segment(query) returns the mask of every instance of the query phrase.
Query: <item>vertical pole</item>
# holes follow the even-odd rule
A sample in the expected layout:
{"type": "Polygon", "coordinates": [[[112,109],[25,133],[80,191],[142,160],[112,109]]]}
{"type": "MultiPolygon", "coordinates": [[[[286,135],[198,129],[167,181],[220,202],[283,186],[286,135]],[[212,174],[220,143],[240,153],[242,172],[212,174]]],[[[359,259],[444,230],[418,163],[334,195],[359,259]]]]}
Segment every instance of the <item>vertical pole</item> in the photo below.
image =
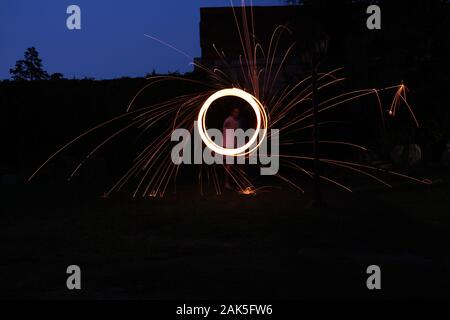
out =
{"type": "Polygon", "coordinates": [[[316,57],[313,58],[312,78],[313,96],[312,95],[313,111],[313,154],[314,158],[313,165],[314,174],[313,178],[314,186],[314,205],[317,207],[321,206],[322,201],[321,197],[320,182],[320,172],[319,149],[319,134],[318,115],[319,111],[318,100],[317,75],[317,64],[316,57]]]}

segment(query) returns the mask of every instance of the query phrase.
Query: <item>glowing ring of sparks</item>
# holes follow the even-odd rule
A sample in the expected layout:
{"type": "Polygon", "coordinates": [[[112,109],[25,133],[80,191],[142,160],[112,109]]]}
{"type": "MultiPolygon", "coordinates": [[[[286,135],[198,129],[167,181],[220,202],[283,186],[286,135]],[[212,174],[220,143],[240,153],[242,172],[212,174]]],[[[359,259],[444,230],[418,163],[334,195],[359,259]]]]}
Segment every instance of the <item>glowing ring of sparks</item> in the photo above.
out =
{"type": "Polygon", "coordinates": [[[240,156],[248,154],[252,152],[259,147],[259,146],[264,139],[266,134],[267,122],[267,115],[263,106],[257,98],[250,94],[238,88],[229,88],[220,90],[211,95],[205,102],[199,112],[197,123],[198,131],[201,138],[208,148],[217,153],[227,156],[240,156]],[[255,132],[246,144],[237,148],[225,148],[215,143],[206,132],[206,113],[213,102],[218,99],[227,96],[233,96],[238,97],[246,101],[252,108],[255,113],[257,121],[255,132]],[[263,135],[258,143],[254,145],[258,138],[261,129],[263,129],[263,135]]]}

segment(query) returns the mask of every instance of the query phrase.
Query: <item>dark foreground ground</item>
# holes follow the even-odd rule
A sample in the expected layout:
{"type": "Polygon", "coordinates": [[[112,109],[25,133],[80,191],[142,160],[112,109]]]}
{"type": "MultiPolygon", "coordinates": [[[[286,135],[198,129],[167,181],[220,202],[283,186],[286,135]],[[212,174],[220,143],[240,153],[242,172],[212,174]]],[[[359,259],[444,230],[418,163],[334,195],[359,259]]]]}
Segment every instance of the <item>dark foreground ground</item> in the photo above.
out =
{"type": "Polygon", "coordinates": [[[400,182],[391,190],[363,180],[351,195],[327,188],[325,192],[326,208],[312,209],[309,195],[300,195],[285,188],[249,197],[227,192],[224,196],[199,196],[197,190],[180,190],[177,195],[169,195],[164,199],[147,199],[133,200],[119,194],[110,199],[103,199],[93,194],[81,195],[70,188],[36,184],[3,188],[2,193],[2,221],[0,227],[0,295],[5,298],[89,298],[214,299],[357,298],[450,298],[450,185],[447,178],[434,173],[435,184],[429,187],[400,182]],[[82,272],[82,291],[66,290],[66,267],[72,264],[80,265],[82,272]],[[380,265],[382,274],[382,291],[369,291],[366,287],[366,267],[372,264],[380,265]]]}

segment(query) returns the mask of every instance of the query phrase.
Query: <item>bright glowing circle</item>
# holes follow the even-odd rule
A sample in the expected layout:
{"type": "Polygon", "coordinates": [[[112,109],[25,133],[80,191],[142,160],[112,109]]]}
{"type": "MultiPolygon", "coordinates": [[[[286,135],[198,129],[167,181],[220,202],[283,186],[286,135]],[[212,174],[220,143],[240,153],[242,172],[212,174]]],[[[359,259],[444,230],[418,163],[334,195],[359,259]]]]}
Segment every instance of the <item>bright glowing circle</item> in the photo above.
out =
{"type": "Polygon", "coordinates": [[[238,88],[230,88],[228,89],[223,89],[212,94],[205,102],[199,112],[198,116],[197,125],[200,136],[208,148],[217,153],[228,156],[239,156],[247,154],[251,152],[257,148],[265,136],[266,133],[264,129],[260,143],[251,149],[250,148],[257,140],[261,129],[267,128],[267,115],[262,105],[256,97],[238,88]],[[213,142],[207,133],[206,128],[206,113],[213,102],[218,99],[227,96],[233,96],[238,97],[246,101],[252,108],[255,113],[257,122],[255,132],[246,144],[237,148],[225,148],[213,142]]]}

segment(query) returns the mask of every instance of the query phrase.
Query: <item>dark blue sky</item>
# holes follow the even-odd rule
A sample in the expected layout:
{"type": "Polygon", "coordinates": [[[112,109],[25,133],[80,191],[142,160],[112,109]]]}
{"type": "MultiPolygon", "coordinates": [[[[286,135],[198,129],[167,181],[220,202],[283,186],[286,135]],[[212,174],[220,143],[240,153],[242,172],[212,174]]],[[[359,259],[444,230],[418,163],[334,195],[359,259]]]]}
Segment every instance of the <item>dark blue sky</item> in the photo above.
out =
{"type": "MultiPolygon", "coordinates": [[[[0,79],[9,78],[9,68],[13,67],[16,60],[21,59],[26,48],[34,45],[40,53],[45,68],[49,73],[62,72],[67,78],[78,77],[93,77],[103,79],[125,76],[142,76],[154,69],[158,72],[177,71],[183,72],[191,70],[186,58],[174,51],[144,36],[145,32],[174,45],[194,57],[200,56],[199,37],[199,7],[229,6],[230,0],[73,0],[69,1],[55,0],[0,0],[0,79]],[[69,31],[66,26],[66,8],[73,3],[81,7],[82,30],[69,31]]],[[[254,0],[254,5],[267,5],[280,4],[280,0],[254,0]]],[[[232,0],[235,5],[240,4],[240,0],[232,0]]]]}

